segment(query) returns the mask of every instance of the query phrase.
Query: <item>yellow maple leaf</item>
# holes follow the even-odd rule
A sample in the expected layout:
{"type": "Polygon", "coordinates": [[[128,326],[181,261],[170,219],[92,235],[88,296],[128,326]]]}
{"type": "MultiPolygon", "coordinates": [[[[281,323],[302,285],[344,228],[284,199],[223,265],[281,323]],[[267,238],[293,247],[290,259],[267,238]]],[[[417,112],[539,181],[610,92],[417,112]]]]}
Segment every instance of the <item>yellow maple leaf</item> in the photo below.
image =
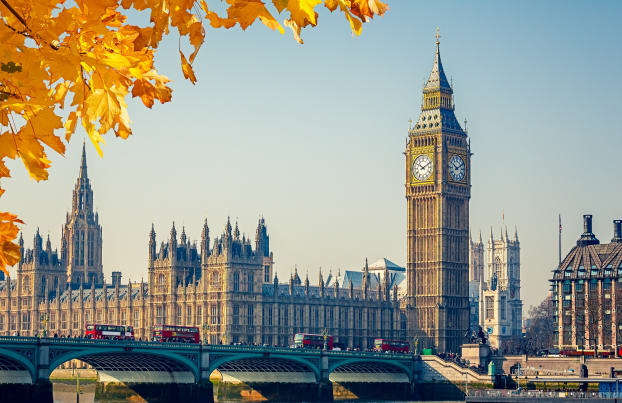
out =
{"type": "Polygon", "coordinates": [[[187,60],[182,51],[180,50],[179,52],[180,54],[182,66],[182,71],[185,78],[188,79],[194,84],[196,83],[196,78],[193,70],[191,65],[187,60]]]}
{"type": "Polygon", "coordinates": [[[20,249],[18,245],[12,242],[17,236],[19,229],[16,224],[23,224],[23,222],[14,215],[6,212],[0,212],[0,270],[4,272],[8,279],[9,275],[7,266],[11,266],[19,262],[20,256],[20,249]]]}

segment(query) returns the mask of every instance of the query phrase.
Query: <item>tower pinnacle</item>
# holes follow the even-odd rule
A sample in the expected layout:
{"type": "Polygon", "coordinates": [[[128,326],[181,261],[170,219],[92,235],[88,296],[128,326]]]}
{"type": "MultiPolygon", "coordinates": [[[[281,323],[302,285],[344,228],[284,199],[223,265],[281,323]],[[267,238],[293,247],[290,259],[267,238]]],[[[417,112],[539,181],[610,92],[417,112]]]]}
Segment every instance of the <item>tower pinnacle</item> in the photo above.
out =
{"type": "Polygon", "coordinates": [[[81,165],[80,169],[79,178],[86,179],[87,177],[87,165],[86,158],[85,145],[85,141],[83,141],[83,145],[81,159],[81,165]]]}

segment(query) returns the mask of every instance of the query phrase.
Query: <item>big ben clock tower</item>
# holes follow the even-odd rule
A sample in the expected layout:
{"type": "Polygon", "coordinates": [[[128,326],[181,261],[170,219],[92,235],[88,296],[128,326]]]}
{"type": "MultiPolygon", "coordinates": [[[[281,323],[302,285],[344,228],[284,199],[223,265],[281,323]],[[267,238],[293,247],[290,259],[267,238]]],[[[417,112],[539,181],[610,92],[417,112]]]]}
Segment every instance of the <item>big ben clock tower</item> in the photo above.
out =
{"type": "Polygon", "coordinates": [[[416,338],[421,347],[434,347],[440,352],[458,352],[468,326],[468,248],[470,181],[470,149],[466,133],[461,127],[454,114],[453,91],[444,73],[439,50],[439,36],[437,32],[434,66],[424,88],[420,117],[414,126],[410,129],[405,153],[406,161],[407,235],[408,326],[411,337],[416,338]]]}

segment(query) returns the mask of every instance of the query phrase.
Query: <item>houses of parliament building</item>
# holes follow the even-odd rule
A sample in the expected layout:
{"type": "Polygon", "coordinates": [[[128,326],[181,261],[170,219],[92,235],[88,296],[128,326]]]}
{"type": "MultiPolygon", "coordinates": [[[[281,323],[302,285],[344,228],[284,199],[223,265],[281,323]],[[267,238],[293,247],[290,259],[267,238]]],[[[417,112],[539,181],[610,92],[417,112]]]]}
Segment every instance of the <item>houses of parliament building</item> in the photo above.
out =
{"type": "Polygon", "coordinates": [[[49,238],[45,243],[37,231],[31,249],[24,249],[24,242],[20,235],[21,256],[15,278],[0,281],[0,334],[36,335],[45,331],[49,334],[81,335],[86,323],[133,325],[136,338],[149,338],[153,325],[161,324],[198,326],[209,343],[256,343],[272,345],[290,345],[296,332],[320,333],[325,329],[338,341],[349,347],[370,348],[375,338],[406,339],[421,347],[434,347],[439,351],[459,351],[469,324],[468,275],[469,248],[470,148],[466,131],[462,129],[454,113],[453,90],[446,77],[441,60],[437,33],[436,50],[432,71],[425,86],[419,119],[409,130],[406,148],[405,191],[407,206],[406,269],[384,259],[342,275],[320,274],[314,285],[294,272],[286,282],[280,282],[273,270],[273,256],[264,219],[259,220],[254,241],[241,235],[236,222],[233,227],[228,220],[222,232],[213,238],[206,221],[199,242],[190,242],[183,228],[179,237],[174,223],[168,236],[158,238],[152,226],[148,241],[148,282],[122,284],[120,272],[113,272],[110,284],[104,279],[102,259],[102,230],[97,213],[93,212],[93,194],[87,172],[86,154],[83,147],[80,171],[73,193],[72,206],[62,230],[60,253],[52,249],[49,238]]]}
{"type": "Polygon", "coordinates": [[[152,226],[148,242],[148,282],[122,284],[120,272],[113,272],[110,284],[104,279],[102,259],[102,230],[97,213],[93,212],[93,193],[87,173],[86,153],[83,147],[79,176],[73,191],[72,206],[62,230],[60,254],[51,247],[49,236],[45,243],[37,230],[32,249],[24,249],[24,240],[20,235],[21,256],[14,279],[0,281],[0,334],[29,336],[38,334],[78,336],[84,334],[85,323],[101,323],[133,326],[137,338],[148,339],[155,324],[198,326],[209,343],[249,343],[275,345],[291,345],[296,332],[321,333],[325,328],[335,339],[351,347],[372,347],[374,338],[404,338],[405,322],[401,318],[397,294],[399,277],[393,268],[387,267],[381,272],[371,272],[366,261],[362,269],[362,282],[341,284],[338,277],[320,275],[316,284],[311,285],[308,276],[302,281],[297,272],[292,273],[287,283],[280,283],[273,271],[273,259],[265,220],[260,218],[256,231],[254,244],[227,221],[223,233],[211,239],[208,224],[204,222],[200,243],[190,242],[183,228],[179,238],[174,223],[168,236],[158,245],[155,231],[152,226]]]}

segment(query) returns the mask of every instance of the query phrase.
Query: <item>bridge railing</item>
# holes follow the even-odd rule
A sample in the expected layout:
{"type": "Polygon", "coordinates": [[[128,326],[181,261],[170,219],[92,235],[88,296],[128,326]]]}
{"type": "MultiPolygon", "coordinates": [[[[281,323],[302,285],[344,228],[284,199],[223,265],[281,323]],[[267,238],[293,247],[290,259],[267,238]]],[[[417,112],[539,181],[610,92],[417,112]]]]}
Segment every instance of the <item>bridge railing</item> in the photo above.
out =
{"type": "Polygon", "coordinates": [[[142,347],[167,349],[174,348],[174,349],[220,351],[227,352],[250,352],[263,353],[267,352],[271,353],[308,355],[326,355],[334,357],[354,357],[384,359],[411,360],[415,357],[411,354],[390,353],[358,351],[336,351],[332,350],[326,351],[318,349],[297,348],[262,346],[207,344],[196,344],[152,341],[108,340],[77,338],[29,337],[14,336],[0,336],[0,342],[27,344],[83,345],[142,347]]]}
{"type": "Polygon", "coordinates": [[[27,337],[15,336],[0,336],[0,342],[31,344],[45,344],[68,345],[97,345],[120,346],[127,346],[138,347],[142,346],[151,348],[155,347],[168,348],[180,348],[192,350],[197,350],[201,348],[199,344],[178,343],[168,342],[164,343],[160,342],[122,340],[107,340],[80,338],[27,337]]]}

